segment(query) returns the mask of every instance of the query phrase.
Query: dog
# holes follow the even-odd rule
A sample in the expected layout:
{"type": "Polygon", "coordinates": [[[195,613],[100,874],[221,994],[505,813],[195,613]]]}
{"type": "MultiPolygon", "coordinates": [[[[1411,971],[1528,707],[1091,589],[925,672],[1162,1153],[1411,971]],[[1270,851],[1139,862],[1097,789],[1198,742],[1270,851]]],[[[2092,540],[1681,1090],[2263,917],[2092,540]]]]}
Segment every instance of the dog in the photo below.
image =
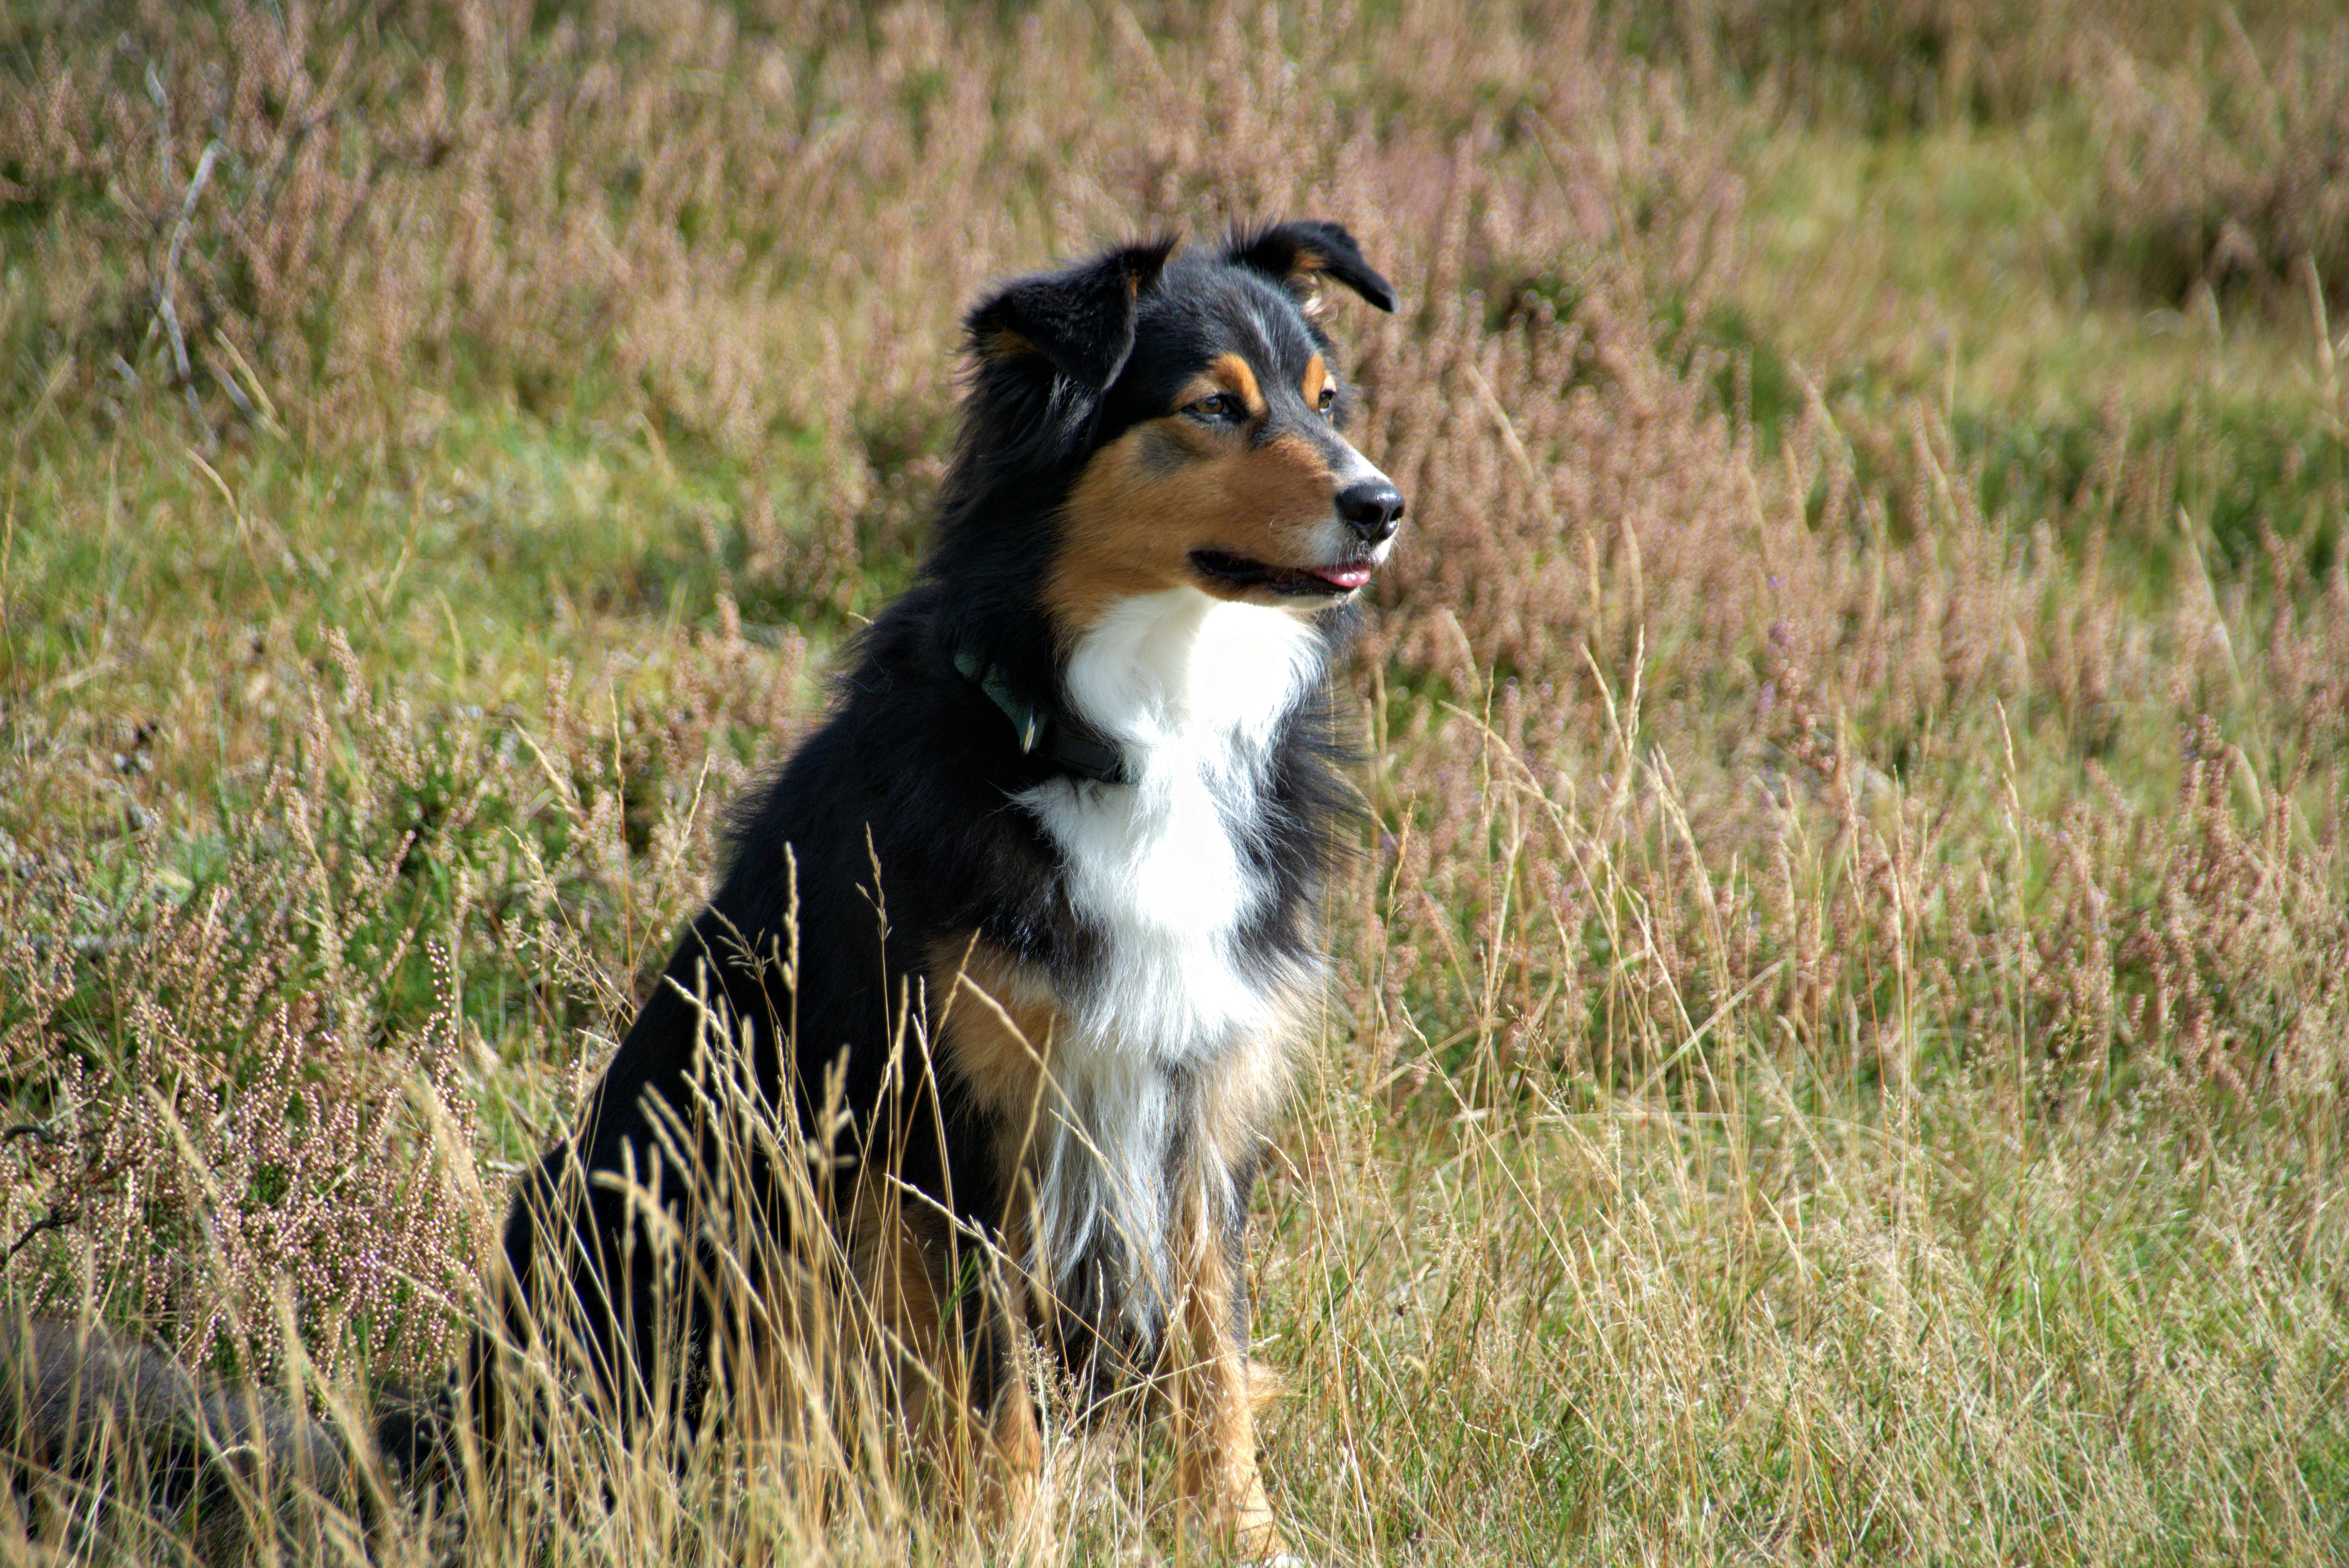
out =
{"type": "MultiPolygon", "coordinates": [[[[1055,1379],[1087,1410],[1139,1393],[1174,1422],[1180,1491],[1215,1542],[1250,1559],[1285,1554],[1257,1464],[1244,1238],[1256,1171],[1326,964],[1320,902],[1350,840],[1349,738],[1329,691],[1366,587],[1394,545],[1404,500],[1344,435],[1358,401],[1320,320],[1328,284],[1392,312],[1395,294],[1340,225],[1290,221],[1210,245],[1132,244],[996,288],[966,318],[969,380],[918,580],[858,637],[828,718],[730,816],[723,872],[565,1135],[519,1181],[504,1230],[500,1299],[450,1386],[450,1424],[472,1423],[492,1455],[515,1435],[517,1359],[557,1348],[594,1412],[636,1443],[693,1431],[818,1327],[800,1305],[831,1276],[866,1323],[895,1418],[916,1429],[976,1431],[983,1505],[1014,1522],[1034,1504],[1044,1460],[1038,1384],[1055,1379]]],[[[439,1413],[407,1406],[379,1415],[375,1442],[401,1475],[427,1473],[454,1450],[439,1413]]],[[[47,1410],[58,1374],[19,1354],[26,1409],[47,1410]]],[[[145,1363],[110,1349],[80,1360],[126,1389],[145,1363]]],[[[174,1383],[174,1408],[209,1408],[174,1383]]]]}
{"type": "MultiPolygon", "coordinates": [[[[1395,294],[1340,225],[1290,221],[1199,248],[1135,243],[999,287],[967,315],[968,392],[918,581],[861,634],[829,718],[732,814],[726,869],[565,1137],[550,1149],[516,1196],[504,1243],[523,1318],[568,1318],[624,1418],[643,1420],[653,1336],[668,1331],[688,1346],[675,1408],[697,1418],[723,1315],[687,1277],[721,1272],[642,1235],[647,1188],[685,1235],[696,1231],[688,1105],[713,1055],[802,1130],[840,1129],[833,1170],[885,1171],[894,1202],[852,1175],[831,1182],[826,1209],[869,1303],[899,1348],[966,1369],[951,1385],[987,1433],[1006,1508],[1032,1494],[1043,1450],[1020,1344],[1041,1344],[1081,1391],[1151,1388],[1177,1427],[1181,1488],[1218,1538],[1252,1558],[1282,1550],[1259,1471],[1251,1404],[1244,1232],[1252,1187],[1300,1023],[1314,1011],[1326,959],[1319,909],[1350,818],[1346,741],[1327,689],[1368,583],[1394,545],[1404,499],[1344,435],[1358,401],[1321,323],[1320,290],[1333,284],[1391,313],[1395,294]]],[[[754,1211],[792,1223],[772,1161],[746,1165],[754,1211]]]]}

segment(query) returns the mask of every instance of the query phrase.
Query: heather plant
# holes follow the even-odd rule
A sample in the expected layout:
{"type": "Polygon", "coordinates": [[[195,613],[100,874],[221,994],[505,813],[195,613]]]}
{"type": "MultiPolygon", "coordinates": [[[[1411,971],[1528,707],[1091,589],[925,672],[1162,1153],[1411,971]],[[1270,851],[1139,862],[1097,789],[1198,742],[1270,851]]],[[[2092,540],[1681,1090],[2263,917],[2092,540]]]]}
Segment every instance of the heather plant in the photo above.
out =
{"type": "MultiPolygon", "coordinates": [[[[833,650],[907,575],[951,424],[956,311],[984,280],[1128,232],[1306,212],[1350,224],[1407,296],[1393,318],[1332,307],[1367,407],[1361,446],[1411,498],[1405,548],[1377,588],[1347,694],[1368,736],[1362,856],[1331,904],[1340,961],[1257,1216],[1260,1351],[1291,1387],[1265,1428],[1274,1502],[1317,1560],[2332,1561],[2349,1545],[2340,1104],[2349,1033],[2349,577],[2323,127],[2344,91],[2336,40],[2292,15],[1922,5],[1852,14],[1417,0],[1373,8],[588,5],[57,7],[1,23],[0,952],[0,1309],[117,1324],[347,1433],[383,1381],[430,1382],[471,1326],[509,1177],[562,1129],[712,870],[722,809],[818,712],[833,650]],[[1959,190],[1997,159],[2046,170],[2023,269],[1979,284],[1959,190]],[[2086,281],[2117,266],[2193,311],[2158,319],[2086,281]],[[1888,240],[1848,211],[1914,188],[1922,219],[1888,240]],[[2148,272],[2180,212],[2199,237],[2148,272]]],[[[507,1559],[927,1561],[976,1550],[941,1451],[892,1428],[823,1255],[788,1258],[812,1304],[771,1384],[687,1466],[622,1448],[566,1398],[564,1346],[507,1346],[511,1388],[546,1439],[412,1512],[336,1493],[298,1529],[262,1530],[283,1477],[235,1470],[239,1542],[290,1561],[507,1559]]],[[[1138,1425],[1055,1433],[1040,1560],[1179,1555],[1164,1455],[1138,1425]]],[[[0,1510],[0,1553],[185,1554],[211,1537],[146,1500],[126,1443],[109,1491],[30,1484],[0,1510]]],[[[749,1145],[778,1131],[710,1086],[749,1145]]]]}

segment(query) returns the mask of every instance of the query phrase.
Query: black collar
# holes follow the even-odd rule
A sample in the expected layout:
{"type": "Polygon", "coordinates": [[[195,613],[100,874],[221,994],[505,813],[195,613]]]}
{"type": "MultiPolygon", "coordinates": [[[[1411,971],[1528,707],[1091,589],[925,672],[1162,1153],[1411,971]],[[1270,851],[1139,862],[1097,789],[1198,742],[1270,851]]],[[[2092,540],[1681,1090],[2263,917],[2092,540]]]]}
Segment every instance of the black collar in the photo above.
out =
{"type": "Polygon", "coordinates": [[[978,687],[1010,723],[1022,753],[1035,756],[1070,773],[1098,782],[1121,784],[1130,782],[1123,756],[1116,744],[1071,714],[1027,700],[1010,683],[1000,669],[967,644],[956,649],[952,661],[957,670],[978,687]]]}

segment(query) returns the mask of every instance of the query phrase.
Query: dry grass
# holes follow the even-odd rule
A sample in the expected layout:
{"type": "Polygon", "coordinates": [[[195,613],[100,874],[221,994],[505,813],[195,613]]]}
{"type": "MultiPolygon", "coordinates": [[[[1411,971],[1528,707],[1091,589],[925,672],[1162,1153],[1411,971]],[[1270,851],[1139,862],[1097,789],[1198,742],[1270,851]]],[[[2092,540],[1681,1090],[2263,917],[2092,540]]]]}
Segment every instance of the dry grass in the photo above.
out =
{"type": "MultiPolygon", "coordinates": [[[[1338,909],[1340,981],[1259,1209],[1263,1352],[1295,1385],[1267,1435],[1275,1503],[1322,1561],[2323,1562],[2349,1552],[2349,1233],[2338,1222],[2349,1023],[2349,573],[2339,547],[2347,401],[2307,293],[2189,332],[2114,302],[2103,222],[2297,186],[2343,82],[2336,45],[2282,26],[2304,77],[2267,141],[2148,105],[2232,101],[2239,67],[2147,13],[2083,38],[1986,7],[1920,8],[1964,34],[1997,112],[1847,113],[1818,86],[1827,56],[1732,10],[1407,3],[1365,10],[1089,12],[602,5],[558,20],[519,6],[61,7],[0,23],[0,397],[11,429],[0,559],[0,1303],[136,1325],[194,1361],[346,1419],[372,1377],[429,1374],[453,1343],[508,1174],[561,1125],[707,874],[715,813],[812,714],[825,649],[905,577],[951,408],[951,317],[981,280],[1141,228],[1304,211],[1349,222],[1408,296],[1398,316],[1342,322],[1371,410],[1364,445],[1412,497],[1414,526],[1359,660],[1376,840],[1338,909]],[[2087,124],[2094,155],[1966,217],[1964,179],[2087,124]],[[1913,192],[1913,235],[1837,226],[1849,191],[1913,192]],[[2020,271],[1978,271],[1964,219],[2030,234],[2020,271]],[[2228,147],[2233,164],[2170,157],[2168,135],[2228,147]],[[1851,181],[1795,180],[1788,148],[1851,181]]],[[[892,1442],[738,1433],[682,1475],[570,1427],[468,1525],[482,1560],[921,1560],[952,1554],[958,1530],[892,1442]]],[[[1050,1560],[1180,1554],[1154,1446],[1122,1429],[1067,1441],[1050,1560]]],[[[185,1520],[140,1536],[129,1495],[0,1514],[0,1556],[188,1550],[185,1520]]],[[[2316,201],[2285,198],[2251,232],[2287,284],[2299,254],[2331,285],[2316,201]]],[[[1956,88],[1901,16],[1875,31],[1834,19],[1836,50],[1956,88]]],[[[359,1556],[350,1512],[322,1506],[275,1542],[287,1561],[359,1556]]],[[[432,1528],[389,1519],[376,1555],[424,1561],[432,1528]]]]}

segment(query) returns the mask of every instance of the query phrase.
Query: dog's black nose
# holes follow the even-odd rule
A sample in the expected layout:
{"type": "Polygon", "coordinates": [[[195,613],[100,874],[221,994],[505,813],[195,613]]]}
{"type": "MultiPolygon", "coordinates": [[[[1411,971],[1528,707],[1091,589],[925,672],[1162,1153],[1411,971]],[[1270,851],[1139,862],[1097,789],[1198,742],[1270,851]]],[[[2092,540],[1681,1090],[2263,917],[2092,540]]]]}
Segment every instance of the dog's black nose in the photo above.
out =
{"type": "Polygon", "coordinates": [[[1360,480],[1339,492],[1334,500],[1340,516],[1353,532],[1367,542],[1377,543],[1392,537],[1404,512],[1404,501],[1396,487],[1384,478],[1360,480]]]}

